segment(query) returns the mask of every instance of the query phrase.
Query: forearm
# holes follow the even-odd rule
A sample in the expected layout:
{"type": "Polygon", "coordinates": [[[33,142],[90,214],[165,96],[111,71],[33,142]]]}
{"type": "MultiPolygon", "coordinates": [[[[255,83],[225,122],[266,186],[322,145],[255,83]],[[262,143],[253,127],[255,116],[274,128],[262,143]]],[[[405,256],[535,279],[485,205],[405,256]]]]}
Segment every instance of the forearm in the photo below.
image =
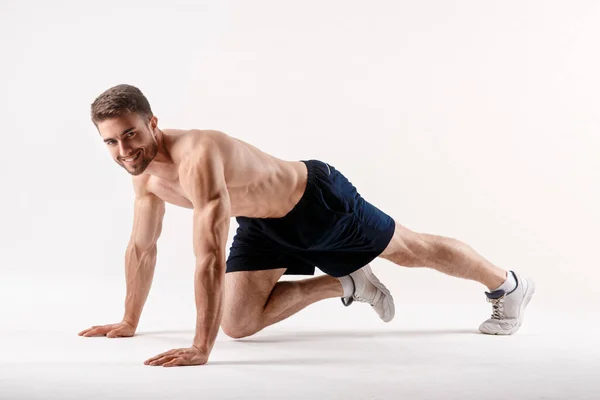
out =
{"type": "Polygon", "coordinates": [[[203,260],[197,262],[194,283],[197,314],[196,327],[196,332],[193,343],[195,347],[209,354],[213,347],[219,329],[222,316],[223,306],[223,295],[225,263],[224,258],[215,253],[207,257],[203,260]]]}
{"type": "Polygon", "coordinates": [[[127,248],[125,258],[126,291],[124,320],[137,328],[142,311],[150,290],[155,269],[157,250],[156,244],[148,249],[142,250],[136,245],[130,244],[127,248]]]}

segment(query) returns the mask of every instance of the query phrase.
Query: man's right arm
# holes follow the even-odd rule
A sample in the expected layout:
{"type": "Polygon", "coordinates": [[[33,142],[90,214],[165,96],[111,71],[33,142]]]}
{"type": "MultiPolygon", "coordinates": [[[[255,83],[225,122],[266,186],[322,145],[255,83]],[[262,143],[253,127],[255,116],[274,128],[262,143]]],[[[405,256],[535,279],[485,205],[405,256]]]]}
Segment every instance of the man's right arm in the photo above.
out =
{"type": "Polygon", "coordinates": [[[141,179],[134,178],[134,187],[135,193],[133,227],[125,255],[126,291],[124,321],[137,328],[142,311],[150,290],[153,278],[157,253],[157,242],[162,230],[162,223],[165,212],[165,202],[148,191],[146,186],[147,176],[141,179]]]}
{"type": "Polygon", "coordinates": [[[93,326],[78,333],[79,336],[129,337],[135,334],[144,305],[150,290],[153,278],[157,252],[157,241],[161,233],[163,216],[165,212],[165,202],[147,190],[148,176],[138,176],[133,179],[135,194],[133,227],[125,255],[126,292],[124,317],[120,323],[105,325],[93,326]]]}

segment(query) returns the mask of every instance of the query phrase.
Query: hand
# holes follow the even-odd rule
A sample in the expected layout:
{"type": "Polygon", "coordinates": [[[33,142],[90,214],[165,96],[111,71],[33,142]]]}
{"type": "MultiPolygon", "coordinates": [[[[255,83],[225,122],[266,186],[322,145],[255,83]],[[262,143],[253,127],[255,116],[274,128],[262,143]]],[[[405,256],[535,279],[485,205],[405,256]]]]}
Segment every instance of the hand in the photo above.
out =
{"type": "Polygon", "coordinates": [[[123,321],[122,322],[100,326],[94,326],[78,333],[79,336],[89,337],[94,336],[104,336],[104,335],[108,338],[125,337],[129,337],[134,336],[136,330],[134,326],[127,322],[123,321]]]}
{"type": "Polygon", "coordinates": [[[149,359],[144,362],[145,365],[169,367],[175,366],[196,365],[202,365],[206,363],[209,355],[194,346],[189,348],[174,349],[158,355],[149,359]]]}

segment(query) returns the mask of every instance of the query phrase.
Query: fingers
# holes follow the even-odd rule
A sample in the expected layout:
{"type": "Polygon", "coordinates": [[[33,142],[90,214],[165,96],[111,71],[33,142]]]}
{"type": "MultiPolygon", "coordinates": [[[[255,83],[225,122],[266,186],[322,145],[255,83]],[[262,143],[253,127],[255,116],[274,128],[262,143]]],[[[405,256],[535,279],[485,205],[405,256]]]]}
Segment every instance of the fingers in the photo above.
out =
{"type": "Polygon", "coordinates": [[[90,328],[84,330],[78,333],[80,334],[77,335],[86,337],[100,335],[102,336],[105,335],[109,332],[115,327],[114,324],[110,324],[112,325],[95,325],[90,328]]]}
{"type": "Polygon", "coordinates": [[[145,361],[144,364],[148,365],[154,363],[152,362],[156,361],[165,356],[173,355],[173,353],[177,350],[171,350],[160,354],[145,361]]]}
{"type": "Polygon", "coordinates": [[[164,356],[155,361],[152,362],[148,365],[156,366],[160,366],[167,363],[171,362],[175,362],[178,360],[178,356],[174,355],[166,355],[168,356],[164,356]]]}
{"type": "Polygon", "coordinates": [[[164,364],[163,363],[163,367],[170,367],[182,365],[185,365],[179,362],[181,361],[177,358],[176,358],[172,360],[171,361],[164,364]]]}
{"type": "Polygon", "coordinates": [[[205,364],[208,358],[207,355],[201,352],[197,348],[193,347],[192,348],[178,349],[174,349],[160,354],[145,361],[144,365],[158,366],[169,367],[176,366],[199,365],[205,364]]]}
{"type": "Polygon", "coordinates": [[[79,333],[80,336],[88,337],[93,336],[100,335],[104,335],[112,329],[112,327],[110,326],[94,326],[90,328],[79,333]]]}
{"type": "Polygon", "coordinates": [[[96,328],[97,328],[97,326],[93,326],[93,327],[86,329],[78,333],[79,336],[81,336],[90,331],[96,328]]]}
{"type": "Polygon", "coordinates": [[[104,336],[110,328],[100,327],[99,327],[83,335],[83,336],[87,337],[94,336],[104,336]]]}
{"type": "Polygon", "coordinates": [[[108,338],[113,338],[122,337],[126,336],[122,329],[115,329],[117,330],[113,330],[107,333],[106,336],[108,338]]]}

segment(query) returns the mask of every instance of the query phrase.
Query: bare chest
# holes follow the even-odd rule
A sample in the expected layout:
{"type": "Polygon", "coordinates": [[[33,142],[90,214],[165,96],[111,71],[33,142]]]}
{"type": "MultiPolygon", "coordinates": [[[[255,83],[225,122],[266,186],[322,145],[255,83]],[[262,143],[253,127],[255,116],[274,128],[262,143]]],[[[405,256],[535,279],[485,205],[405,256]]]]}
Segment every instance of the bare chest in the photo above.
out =
{"type": "Polygon", "coordinates": [[[179,183],[179,181],[173,182],[153,176],[148,180],[148,189],[158,197],[168,203],[187,208],[193,208],[192,203],[188,200],[179,183]]]}

